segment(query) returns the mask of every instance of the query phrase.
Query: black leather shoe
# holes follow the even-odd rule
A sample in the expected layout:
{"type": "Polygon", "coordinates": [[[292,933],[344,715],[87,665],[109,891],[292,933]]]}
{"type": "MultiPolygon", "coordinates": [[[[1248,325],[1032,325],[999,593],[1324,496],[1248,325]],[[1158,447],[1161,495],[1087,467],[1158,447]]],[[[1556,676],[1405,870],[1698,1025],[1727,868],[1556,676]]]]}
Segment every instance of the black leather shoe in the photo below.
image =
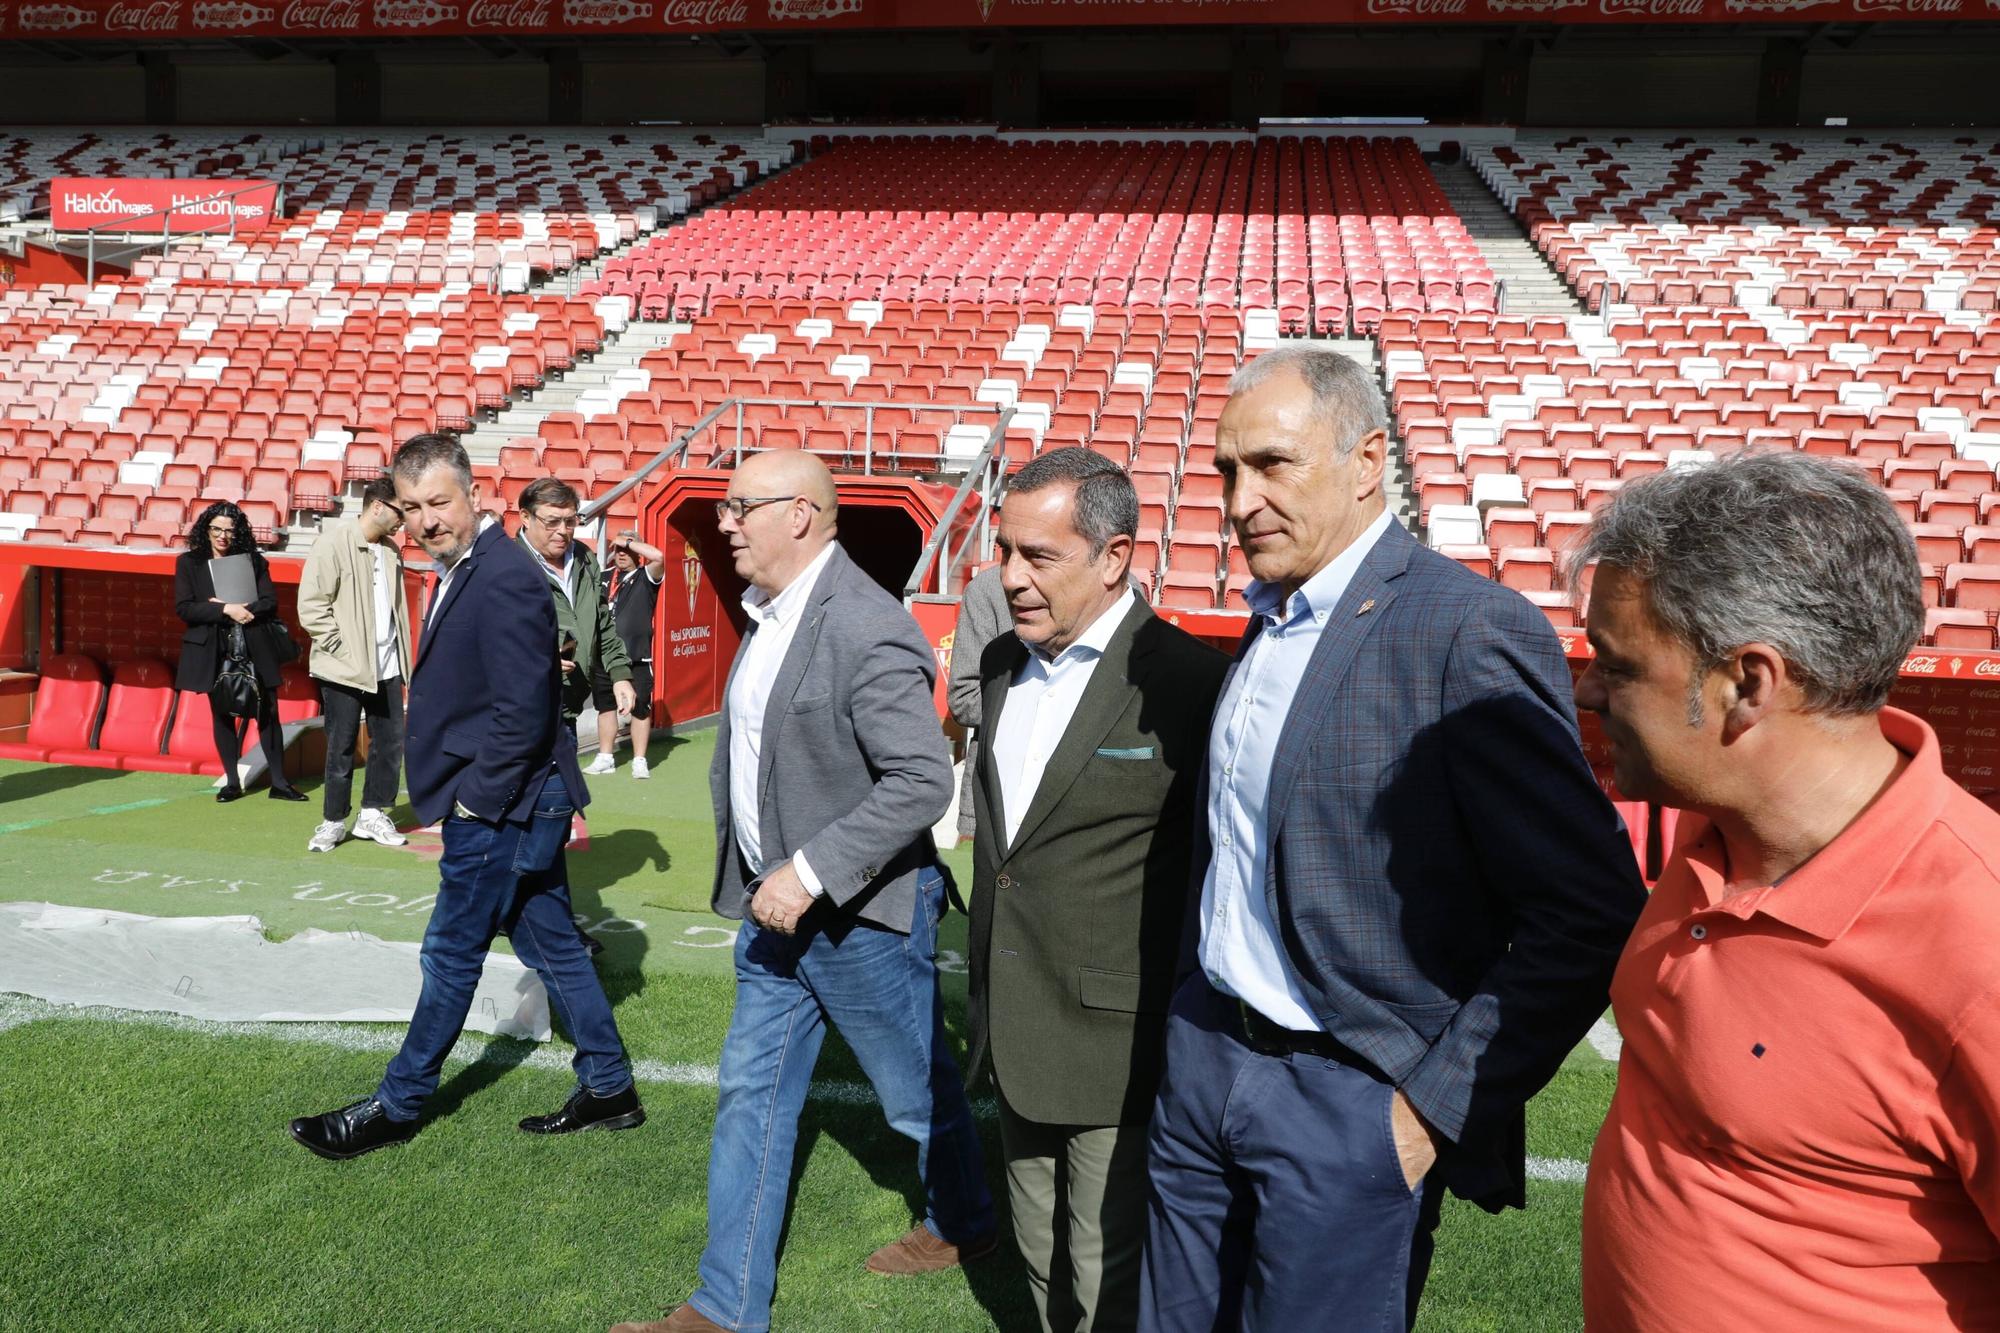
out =
{"type": "Polygon", "coordinates": [[[559,1111],[551,1115],[525,1118],[518,1124],[521,1131],[539,1134],[558,1134],[594,1129],[618,1130],[638,1127],[645,1122],[645,1114],[634,1085],[608,1097],[599,1097],[580,1087],[559,1111]]]}
{"type": "Polygon", "coordinates": [[[307,795],[296,788],[288,787],[283,789],[272,787],[267,794],[270,799],[294,802],[303,802],[308,799],[307,795]]]}
{"type": "Polygon", "coordinates": [[[217,803],[228,803],[241,799],[245,793],[240,787],[229,787],[218,791],[215,796],[217,803]]]}
{"type": "Polygon", "coordinates": [[[349,1159],[385,1146],[406,1142],[417,1134],[421,1121],[398,1121],[390,1119],[379,1101],[371,1097],[322,1115],[295,1119],[289,1123],[289,1133],[300,1144],[321,1157],[336,1160],[349,1159]]]}

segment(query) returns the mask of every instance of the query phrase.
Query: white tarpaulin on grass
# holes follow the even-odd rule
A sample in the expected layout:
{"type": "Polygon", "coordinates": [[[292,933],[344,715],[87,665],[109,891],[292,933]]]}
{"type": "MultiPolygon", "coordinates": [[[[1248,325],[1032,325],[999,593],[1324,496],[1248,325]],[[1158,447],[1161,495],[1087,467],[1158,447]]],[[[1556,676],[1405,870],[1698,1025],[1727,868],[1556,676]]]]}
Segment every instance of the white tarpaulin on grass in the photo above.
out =
{"type": "MultiPolygon", "coordinates": [[[[310,928],[278,944],[265,938],[261,922],[254,916],[160,918],[108,910],[21,902],[0,904],[0,990],[67,1004],[158,1011],[226,1022],[409,1022],[422,986],[418,944],[382,940],[360,932],[332,933],[310,928]]],[[[538,975],[512,956],[488,953],[466,1026],[474,1031],[540,1041],[550,1038],[549,1003],[538,975]]]]}

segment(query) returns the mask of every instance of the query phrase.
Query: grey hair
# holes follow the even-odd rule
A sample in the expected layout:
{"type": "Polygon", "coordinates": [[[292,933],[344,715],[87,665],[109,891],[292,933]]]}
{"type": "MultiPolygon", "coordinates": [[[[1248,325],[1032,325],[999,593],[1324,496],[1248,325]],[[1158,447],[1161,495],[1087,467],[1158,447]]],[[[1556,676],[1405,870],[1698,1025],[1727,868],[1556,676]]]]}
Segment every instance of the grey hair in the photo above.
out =
{"type": "Polygon", "coordinates": [[[391,463],[390,472],[394,478],[413,483],[436,467],[448,467],[453,470],[461,488],[468,496],[472,493],[473,479],[472,467],[466,451],[454,438],[441,434],[427,433],[413,436],[398,449],[391,463]]]}
{"type": "Polygon", "coordinates": [[[1113,536],[1137,537],[1139,506],[1136,490],[1128,473],[1116,463],[1086,448],[1071,445],[1036,456],[1008,481],[1007,494],[1026,494],[1059,484],[1074,484],[1075,490],[1072,524],[1077,533],[1090,542],[1092,558],[1102,553],[1113,536]]]}
{"type": "Polygon", "coordinates": [[[1600,509],[1568,560],[1572,588],[1593,560],[1644,581],[1652,612],[1671,635],[1691,651],[1699,667],[1689,724],[1700,722],[1699,681],[1745,644],[1760,642],[1776,648],[1800,684],[1806,711],[1836,717],[1865,715],[1881,709],[1925,623],[1921,573],[1913,539],[1889,497],[1857,469],[1789,450],[1740,450],[1703,466],[1659,473],[1625,485],[1600,509]]]}
{"type": "Polygon", "coordinates": [[[1387,415],[1381,388],[1372,375],[1353,359],[1322,348],[1303,345],[1291,345],[1269,350],[1239,368],[1227,386],[1231,396],[1257,389],[1275,375],[1289,371],[1303,381],[1312,393],[1314,416],[1334,442],[1338,457],[1345,460],[1368,433],[1387,428],[1387,415]]]}

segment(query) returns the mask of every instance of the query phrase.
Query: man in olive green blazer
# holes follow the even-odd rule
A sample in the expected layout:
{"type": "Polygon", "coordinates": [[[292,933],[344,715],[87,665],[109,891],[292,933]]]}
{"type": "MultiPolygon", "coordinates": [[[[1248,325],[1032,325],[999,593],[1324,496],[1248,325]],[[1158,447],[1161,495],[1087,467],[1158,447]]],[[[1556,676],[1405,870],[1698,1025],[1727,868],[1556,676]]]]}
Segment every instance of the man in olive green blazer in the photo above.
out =
{"type": "Polygon", "coordinates": [[[998,525],[1002,576],[1014,633],[995,640],[982,655],[983,731],[974,784],[977,812],[970,931],[970,1077],[990,1069],[998,1092],[1014,1228],[1045,1333],[1102,1333],[1134,1327],[1146,1208],[1145,1131],[1161,1072],[1164,1027],[1187,909],[1196,786],[1206,748],[1210,716],[1228,664],[1224,655],[1156,617],[1126,583],[1139,505],[1125,471],[1088,450],[1072,448],[1041,455],[1011,480],[998,525]],[[1066,1218],[1067,1251],[1056,1253],[1057,1216],[1066,1218]]]}

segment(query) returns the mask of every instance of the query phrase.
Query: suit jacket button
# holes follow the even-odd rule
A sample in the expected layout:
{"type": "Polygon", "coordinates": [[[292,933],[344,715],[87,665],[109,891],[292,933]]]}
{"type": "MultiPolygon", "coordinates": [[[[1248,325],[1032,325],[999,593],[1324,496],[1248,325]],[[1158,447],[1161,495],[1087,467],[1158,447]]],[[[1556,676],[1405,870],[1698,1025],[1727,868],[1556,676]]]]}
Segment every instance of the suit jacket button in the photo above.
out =
{"type": "Polygon", "coordinates": [[[862,874],[864,881],[871,881],[879,876],[879,869],[872,867],[867,867],[863,869],[862,874]]]}
{"type": "Polygon", "coordinates": [[[1009,875],[1002,873],[996,877],[996,887],[1003,890],[1013,887],[1014,882],[1009,875]]]}

